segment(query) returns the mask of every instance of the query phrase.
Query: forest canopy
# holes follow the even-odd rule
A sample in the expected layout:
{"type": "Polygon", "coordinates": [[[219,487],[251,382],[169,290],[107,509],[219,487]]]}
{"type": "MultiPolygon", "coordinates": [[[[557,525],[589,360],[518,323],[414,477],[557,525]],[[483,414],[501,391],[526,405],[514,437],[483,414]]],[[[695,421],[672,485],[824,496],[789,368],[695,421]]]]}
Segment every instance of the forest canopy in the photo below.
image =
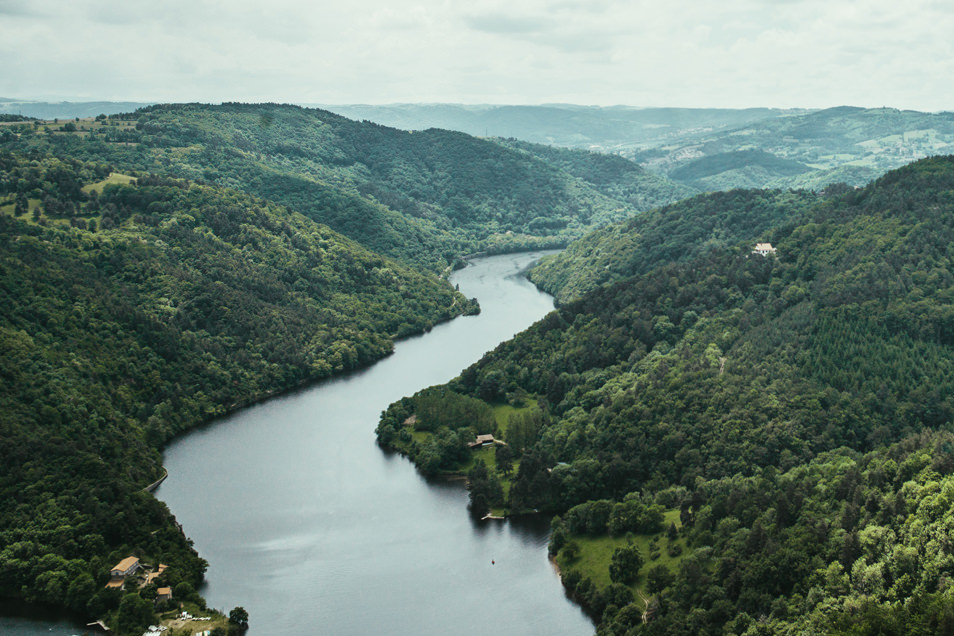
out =
{"type": "MultiPolygon", "coordinates": [[[[952,504],[944,498],[954,465],[951,436],[954,401],[954,157],[925,159],[890,173],[863,189],[846,188],[822,197],[794,193],[734,192],[692,200],[604,231],[564,257],[586,267],[584,245],[595,246],[616,274],[603,285],[587,283],[589,290],[487,355],[443,389],[499,403],[534,395],[544,414],[534,440],[524,450],[504,504],[512,511],[545,510],[558,514],[550,550],[566,568],[564,581],[600,621],[600,634],[744,633],[952,633],[954,609],[948,582],[954,571],[954,551],[947,541],[931,542],[951,520],[952,504]],[[764,234],[740,236],[734,244],[711,240],[711,220],[751,214],[761,209],[764,234]],[[686,238],[686,255],[666,256],[655,240],[645,245],[658,253],[656,266],[642,258],[639,230],[650,236],[654,225],[686,238]],[[655,504],[671,522],[655,529],[637,522],[655,504]],[[616,541],[624,552],[605,552],[600,572],[588,551],[616,541]],[[777,252],[765,256],[752,252],[756,241],[770,240],[777,252]],[[633,505],[632,523],[618,506],[633,505]],[[643,545],[639,558],[625,552],[643,545]]],[[[394,436],[388,427],[387,413],[378,432],[394,436]]]]}
{"type": "Polygon", "coordinates": [[[120,173],[106,164],[0,151],[0,407],[0,595],[66,607],[97,618],[119,609],[119,596],[103,590],[112,565],[131,554],[169,566],[163,582],[199,586],[205,566],[165,506],[142,489],[162,476],[159,449],[172,435],[244,404],[372,362],[392,351],[394,338],[425,331],[438,322],[478,309],[443,280],[373,253],[332,230],[282,206],[234,190],[141,173],[120,173]]]}

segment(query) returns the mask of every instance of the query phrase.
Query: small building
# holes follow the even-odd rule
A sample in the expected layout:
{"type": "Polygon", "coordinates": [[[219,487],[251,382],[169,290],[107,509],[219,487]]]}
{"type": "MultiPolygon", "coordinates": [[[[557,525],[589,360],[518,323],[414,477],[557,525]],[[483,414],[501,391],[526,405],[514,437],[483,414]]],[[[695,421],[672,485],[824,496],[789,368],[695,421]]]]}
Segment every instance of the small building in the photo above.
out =
{"type": "Polygon", "coordinates": [[[757,243],[752,253],[761,255],[766,256],[769,254],[775,254],[777,250],[769,243],[757,243]]]}
{"type": "Polygon", "coordinates": [[[172,587],[163,587],[157,589],[156,603],[159,603],[172,600],[172,587]]]}
{"type": "Polygon", "coordinates": [[[108,589],[112,589],[115,588],[122,589],[124,588],[125,578],[118,578],[116,579],[112,579],[104,586],[108,589]]]}
{"type": "Polygon", "coordinates": [[[129,556],[111,569],[110,573],[112,579],[122,578],[134,574],[141,566],[139,559],[133,556],[129,556]]]}
{"type": "Polygon", "coordinates": [[[493,434],[487,434],[485,435],[478,435],[475,440],[475,441],[468,444],[469,448],[477,448],[489,445],[492,445],[496,443],[493,434]]]}

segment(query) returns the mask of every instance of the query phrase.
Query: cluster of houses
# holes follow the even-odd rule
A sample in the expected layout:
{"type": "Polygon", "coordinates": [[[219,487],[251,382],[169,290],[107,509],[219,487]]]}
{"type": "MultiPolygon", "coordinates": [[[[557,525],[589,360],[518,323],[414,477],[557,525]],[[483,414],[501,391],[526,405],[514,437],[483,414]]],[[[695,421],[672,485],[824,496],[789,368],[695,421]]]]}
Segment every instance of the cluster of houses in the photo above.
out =
{"type": "MultiPolygon", "coordinates": [[[[137,557],[129,556],[122,560],[110,570],[110,579],[105,587],[110,588],[125,589],[126,583],[139,572],[144,569],[143,565],[137,557]]],[[[168,566],[160,563],[156,569],[145,573],[145,576],[136,578],[139,587],[144,587],[152,583],[165,572],[168,566]]],[[[157,589],[156,604],[172,600],[172,587],[162,587],[157,589]]]]}

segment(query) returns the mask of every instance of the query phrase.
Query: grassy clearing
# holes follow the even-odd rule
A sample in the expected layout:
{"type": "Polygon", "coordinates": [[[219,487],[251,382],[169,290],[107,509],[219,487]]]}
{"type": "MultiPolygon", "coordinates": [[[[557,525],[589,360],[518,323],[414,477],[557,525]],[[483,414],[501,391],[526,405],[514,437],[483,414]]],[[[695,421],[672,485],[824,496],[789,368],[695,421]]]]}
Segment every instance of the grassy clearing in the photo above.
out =
{"type": "MultiPolygon", "coordinates": [[[[617,548],[636,544],[643,556],[644,562],[636,583],[630,586],[637,598],[641,595],[648,599],[651,595],[646,589],[646,574],[651,568],[661,564],[667,567],[673,574],[677,571],[679,564],[689,552],[684,538],[680,536],[675,541],[670,542],[665,532],[647,535],[634,534],[618,537],[606,535],[597,537],[583,536],[573,536],[569,543],[576,546],[577,556],[571,560],[567,556],[567,550],[565,546],[555,558],[562,572],[576,571],[584,578],[589,578],[597,588],[602,590],[612,583],[609,573],[613,553],[617,548]],[[670,554],[670,543],[674,546],[673,551],[679,554],[670,554]],[[659,554],[653,559],[652,554],[659,554]]],[[[665,512],[663,527],[667,528],[674,523],[677,528],[681,528],[678,509],[665,512]]]]}
{"type": "Polygon", "coordinates": [[[525,412],[539,408],[537,399],[533,398],[526,398],[524,406],[520,407],[513,406],[509,404],[502,404],[494,405],[493,409],[494,415],[499,431],[498,438],[505,438],[508,425],[512,416],[516,414],[525,412]]]}
{"type": "Polygon", "coordinates": [[[87,185],[82,188],[85,193],[97,192],[97,194],[101,194],[105,186],[111,184],[128,185],[137,179],[135,177],[115,172],[110,174],[107,178],[97,183],[87,185]]]}

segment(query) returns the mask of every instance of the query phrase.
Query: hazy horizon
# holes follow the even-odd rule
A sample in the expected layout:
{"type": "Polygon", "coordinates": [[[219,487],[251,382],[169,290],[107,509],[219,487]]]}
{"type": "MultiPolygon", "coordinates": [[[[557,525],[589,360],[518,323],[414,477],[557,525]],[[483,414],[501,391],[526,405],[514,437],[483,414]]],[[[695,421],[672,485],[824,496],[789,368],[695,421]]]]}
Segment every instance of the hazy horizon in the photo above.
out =
{"type": "Polygon", "coordinates": [[[160,5],[103,0],[0,0],[1,54],[9,61],[0,80],[0,96],[49,101],[218,102],[222,101],[385,105],[413,103],[516,105],[565,104],[644,107],[817,109],[845,105],[874,108],[883,106],[933,112],[954,109],[954,87],[942,80],[954,73],[954,8],[936,0],[915,0],[901,5],[889,0],[864,0],[847,5],[820,0],[727,0],[719,4],[698,0],[663,6],[648,0],[530,0],[520,3],[480,0],[464,5],[438,0],[399,2],[376,0],[331,0],[318,5],[297,0],[198,2],[171,0],[160,5]]]}

